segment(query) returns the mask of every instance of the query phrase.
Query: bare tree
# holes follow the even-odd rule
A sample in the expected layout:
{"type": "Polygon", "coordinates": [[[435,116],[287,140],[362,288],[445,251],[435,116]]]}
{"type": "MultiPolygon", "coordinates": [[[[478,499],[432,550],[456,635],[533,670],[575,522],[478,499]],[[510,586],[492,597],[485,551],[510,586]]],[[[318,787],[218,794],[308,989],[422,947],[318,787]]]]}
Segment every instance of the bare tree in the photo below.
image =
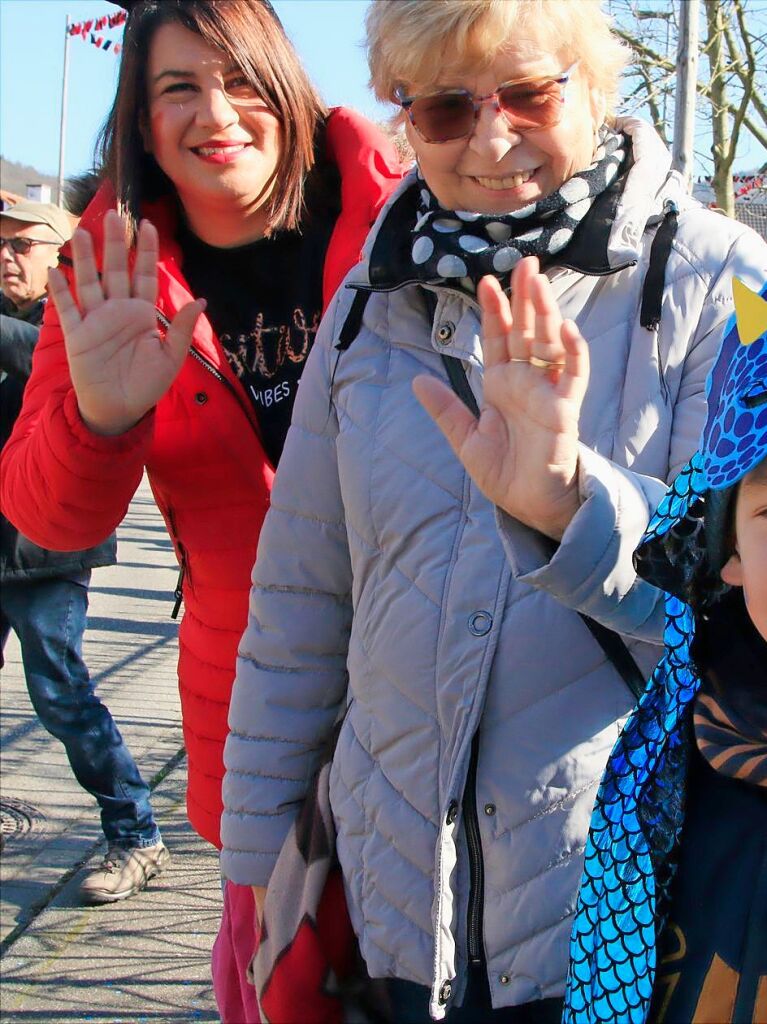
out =
{"type": "MultiPolygon", "coordinates": [[[[767,0],[704,0],[701,6],[700,44],[701,58],[697,86],[700,129],[696,136],[696,156],[712,169],[712,184],[718,205],[730,215],[734,213],[732,169],[739,147],[749,134],[767,153],[767,0]]],[[[634,60],[627,71],[625,100],[629,108],[647,114],[666,142],[673,133],[668,126],[673,122],[679,4],[684,0],[609,0],[608,9],[614,20],[615,30],[634,51],[634,60]]]]}

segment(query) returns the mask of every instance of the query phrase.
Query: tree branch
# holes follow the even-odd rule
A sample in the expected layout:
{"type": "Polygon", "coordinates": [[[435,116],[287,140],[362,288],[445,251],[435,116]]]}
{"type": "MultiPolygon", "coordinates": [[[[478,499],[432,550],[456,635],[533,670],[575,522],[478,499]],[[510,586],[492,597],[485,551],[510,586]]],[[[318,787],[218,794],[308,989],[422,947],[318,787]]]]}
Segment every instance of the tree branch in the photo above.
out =
{"type": "Polygon", "coordinates": [[[728,21],[725,27],[725,37],[734,68],[744,88],[751,88],[751,102],[767,126],[767,105],[760,94],[755,82],[757,66],[757,62],[752,46],[750,34],[745,24],[745,14],[741,0],[734,0],[734,6],[739,30],[745,51],[745,59],[739,49],[733,32],[731,23],[728,21]]]}
{"type": "MultiPolygon", "coordinates": [[[[626,30],[619,26],[615,26],[614,32],[632,47],[640,58],[644,58],[650,65],[672,73],[676,71],[676,65],[626,30]]],[[[767,147],[767,124],[764,130],[748,116],[741,116],[742,124],[762,146],[767,147]]],[[[712,100],[712,91],[707,83],[697,81],[696,88],[698,94],[712,100]]],[[[739,108],[727,101],[723,108],[734,118],[739,115],[739,108]]]]}

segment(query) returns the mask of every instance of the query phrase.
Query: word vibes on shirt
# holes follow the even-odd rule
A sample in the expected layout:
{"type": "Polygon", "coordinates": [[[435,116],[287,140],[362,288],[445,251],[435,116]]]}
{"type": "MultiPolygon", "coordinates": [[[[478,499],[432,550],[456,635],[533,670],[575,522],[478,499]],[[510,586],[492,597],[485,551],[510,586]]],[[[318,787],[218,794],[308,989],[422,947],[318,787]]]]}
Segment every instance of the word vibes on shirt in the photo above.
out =
{"type": "MultiPolygon", "coordinates": [[[[254,402],[266,409],[289,398],[291,394],[291,381],[283,381],[272,388],[263,388],[258,390],[252,385],[248,386],[254,402]]],[[[295,381],[295,387],[297,388],[299,382],[295,381]]]]}

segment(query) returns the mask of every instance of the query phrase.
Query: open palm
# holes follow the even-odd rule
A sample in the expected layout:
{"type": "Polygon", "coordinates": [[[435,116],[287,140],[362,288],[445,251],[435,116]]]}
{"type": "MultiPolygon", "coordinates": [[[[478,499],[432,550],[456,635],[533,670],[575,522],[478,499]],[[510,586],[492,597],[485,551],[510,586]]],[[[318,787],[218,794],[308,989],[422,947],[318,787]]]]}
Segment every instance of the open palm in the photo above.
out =
{"type": "Polygon", "coordinates": [[[156,307],[159,245],[156,229],[144,220],[139,229],[132,278],[129,272],[124,223],[114,210],[105,217],[103,274],[100,281],[89,232],[78,230],[71,241],[78,306],[63,274],[58,269],[50,272],[49,287],[62,326],[72,382],[83,421],[97,434],[120,435],[138,422],[166,392],[179,372],[190,345],[195,324],[205,305],[204,300],[191,301],[178,312],[163,339],[158,332],[156,307]]]}
{"type": "Polygon", "coordinates": [[[420,376],[413,382],[416,395],[444,433],[455,452],[482,492],[510,515],[555,539],[559,540],[579,505],[577,482],[579,413],[588,382],[588,349],[574,323],[562,319],[547,278],[539,272],[536,258],[521,260],[512,277],[512,300],[511,305],[495,278],[484,278],[478,292],[482,313],[482,342],[484,358],[483,407],[478,421],[447,386],[433,377],[420,376]]]}

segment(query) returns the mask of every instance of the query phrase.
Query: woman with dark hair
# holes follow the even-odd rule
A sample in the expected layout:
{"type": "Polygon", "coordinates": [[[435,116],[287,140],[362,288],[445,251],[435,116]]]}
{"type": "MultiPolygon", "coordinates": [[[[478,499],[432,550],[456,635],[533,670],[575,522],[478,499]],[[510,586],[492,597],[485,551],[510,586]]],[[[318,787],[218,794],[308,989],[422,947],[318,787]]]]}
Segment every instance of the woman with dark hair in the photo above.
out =
{"type": "MultiPolygon", "coordinates": [[[[21,416],[2,456],[4,513],[26,534],[49,549],[76,549],[98,543],[120,523],[145,468],[182,566],[177,596],[187,608],[180,629],[179,677],[188,765],[188,814],[199,835],[218,846],[223,749],[237,646],[246,622],[249,575],[299,380],[324,307],[353,263],[380,206],[401,175],[392,145],[364,119],[346,109],[327,110],[306,75],[268,1],[143,0],[131,6],[115,103],[104,129],[100,155],[107,177],[51,279],[51,295],[21,416]]],[[[105,866],[105,885],[116,878],[105,866]]]]}

